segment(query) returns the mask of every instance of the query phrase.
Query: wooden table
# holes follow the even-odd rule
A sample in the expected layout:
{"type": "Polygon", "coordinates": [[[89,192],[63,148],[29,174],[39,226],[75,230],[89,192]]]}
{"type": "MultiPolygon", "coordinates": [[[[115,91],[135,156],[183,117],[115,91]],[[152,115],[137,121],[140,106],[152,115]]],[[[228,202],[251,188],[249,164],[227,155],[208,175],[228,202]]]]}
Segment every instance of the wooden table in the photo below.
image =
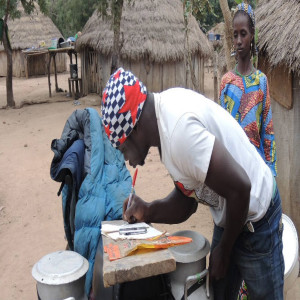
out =
{"type": "MultiPolygon", "coordinates": [[[[60,92],[59,91],[57,80],[56,60],[55,58],[57,53],[67,53],[69,57],[70,61],[70,64],[72,64],[72,55],[76,56],[75,57],[75,62],[78,66],[77,57],[77,53],[74,48],[73,46],[70,47],[54,49],[50,49],[48,50],[49,54],[48,65],[47,63],[48,77],[49,97],[52,97],[51,89],[50,70],[51,59],[53,58],[54,69],[55,83],[55,88],[56,92],[60,92]]],[[[76,93],[78,93],[78,81],[77,79],[76,86],[76,93]]],[[[69,92],[71,95],[71,90],[69,87],[69,92]]]]}
{"type": "MultiPolygon", "coordinates": [[[[103,275],[104,287],[112,286],[116,284],[130,281],[134,281],[140,279],[157,275],[171,272],[176,269],[176,263],[175,259],[171,253],[168,249],[164,249],[143,254],[139,254],[126,257],[113,261],[109,261],[108,254],[104,252],[103,259],[103,275]]],[[[103,246],[105,246],[112,242],[113,240],[102,235],[103,242],[103,246]]],[[[105,221],[101,223],[103,224],[107,223],[120,225],[125,222],[121,220],[116,221],[105,221]]]]}

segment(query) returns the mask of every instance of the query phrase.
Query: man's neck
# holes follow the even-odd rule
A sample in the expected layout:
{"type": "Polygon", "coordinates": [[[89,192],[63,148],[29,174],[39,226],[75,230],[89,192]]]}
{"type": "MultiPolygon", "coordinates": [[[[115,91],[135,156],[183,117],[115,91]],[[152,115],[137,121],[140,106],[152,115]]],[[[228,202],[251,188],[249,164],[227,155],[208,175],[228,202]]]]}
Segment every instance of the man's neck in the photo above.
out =
{"type": "Polygon", "coordinates": [[[148,93],[139,122],[141,122],[143,129],[147,135],[148,141],[149,141],[149,145],[155,147],[159,147],[160,149],[160,140],[158,127],[155,109],[154,97],[154,93],[148,93]]]}

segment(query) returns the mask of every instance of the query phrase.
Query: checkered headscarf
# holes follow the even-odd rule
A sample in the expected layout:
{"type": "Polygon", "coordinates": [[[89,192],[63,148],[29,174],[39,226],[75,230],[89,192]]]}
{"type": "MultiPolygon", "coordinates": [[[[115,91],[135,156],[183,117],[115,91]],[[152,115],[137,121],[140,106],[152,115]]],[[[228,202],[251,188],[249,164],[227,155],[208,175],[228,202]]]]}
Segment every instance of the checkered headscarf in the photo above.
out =
{"type": "Polygon", "coordinates": [[[103,92],[102,101],[102,121],[107,135],[112,144],[116,148],[122,144],[130,134],[140,117],[144,103],[147,97],[147,89],[143,84],[134,74],[129,71],[125,71],[123,68],[119,68],[115,73],[111,75],[103,92]]]}

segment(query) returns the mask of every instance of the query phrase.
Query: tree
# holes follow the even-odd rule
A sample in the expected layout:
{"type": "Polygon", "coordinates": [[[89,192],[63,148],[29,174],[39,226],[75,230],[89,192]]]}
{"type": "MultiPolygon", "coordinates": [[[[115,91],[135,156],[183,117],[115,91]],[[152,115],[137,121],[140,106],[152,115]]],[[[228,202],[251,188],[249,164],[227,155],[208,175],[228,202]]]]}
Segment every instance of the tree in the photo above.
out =
{"type": "Polygon", "coordinates": [[[49,16],[61,32],[64,38],[74,37],[77,32],[82,30],[84,26],[93,13],[97,5],[98,0],[84,0],[86,1],[78,0],[45,0],[47,1],[49,16]]]}
{"type": "Polygon", "coordinates": [[[3,43],[4,47],[7,57],[7,72],[6,81],[7,103],[7,107],[15,107],[15,104],[13,92],[13,84],[12,79],[13,71],[12,54],[12,50],[9,38],[9,30],[7,24],[8,18],[13,20],[16,18],[20,18],[21,14],[18,7],[19,3],[23,6],[25,13],[30,14],[35,10],[35,1],[39,4],[41,11],[45,13],[46,11],[46,5],[45,0],[0,0],[0,17],[3,18],[2,23],[3,25],[2,36],[0,36],[0,39],[3,43]]]}
{"type": "Polygon", "coordinates": [[[234,67],[234,60],[231,56],[232,38],[233,35],[232,20],[231,12],[230,11],[227,0],[220,0],[220,6],[224,17],[225,31],[225,37],[224,46],[227,69],[230,70],[234,67]]]}
{"type": "Polygon", "coordinates": [[[206,7],[211,11],[211,8],[209,3],[208,0],[182,0],[183,6],[184,19],[185,33],[185,40],[184,44],[186,48],[184,60],[185,60],[186,74],[186,80],[187,80],[189,76],[188,75],[190,74],[193,86],[193,88],[197,91],[199,91],[199,85],[196,79],[195,73],[194,66],[192,62],[192,55],[190,50],[189,41],[189,26],[188,26],[191,15],[196,16],[199,18],[201,18],[203,14],[203,8],[206,7]]]}
{"type": "MultiPolygon", "coordinates": [[[[98,0],[98,10],[102,16],[103,18],[107,18],[111,19],[112,23],[112,27],[114,35],[113,45],[112,58],[111,70],[111,74],[118,68],[119,64],[120,53],[124,42],[123,37],[120,40],[120,29],[122,14],[124,0],[98,0]]],[[[133,0],[127,0],[130,2],[133,0]]]]}
{"type": "MultiPolygon", "coordinates": [[[[120,29],[124,0],[86,0],[85,1],[79,0],[47,0],[50,8],[50,17],[63,34],[65,37],[74,35],[77,31],[81,30],[96,8],[102,17],[103,18],[109,20],[111,23],[114,35],[111,71],[112,73],[118,68],[120,53],[124,41],[123,40],[120,29]]],[[[129,2],[133,2],[133,0],[125,0],[129,2]]]]}

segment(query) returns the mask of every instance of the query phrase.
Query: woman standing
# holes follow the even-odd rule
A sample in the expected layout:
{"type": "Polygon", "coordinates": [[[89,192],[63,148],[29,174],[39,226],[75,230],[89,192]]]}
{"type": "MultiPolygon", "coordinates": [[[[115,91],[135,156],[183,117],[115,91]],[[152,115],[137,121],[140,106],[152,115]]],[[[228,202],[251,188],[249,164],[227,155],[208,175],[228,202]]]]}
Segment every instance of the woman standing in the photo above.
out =
{"type": "Polygon", "coordinates": [[[256,49],[254,37],[255,35],[255,21],[254,12],[251,6],[242,2],[236,8],[233,19],[233,43],[237,62],[234,69],[226,73],[221,80],[219,104],[224,108],[236,119],[243,129],[251,142],[271,169],[275,177],[277,174],[276,149],[274,135],[271,106],[268,84],[266,75],[259,70],[255,69],[252,63],[252,59],[256,53],[256,49]]]}
{"type": "MultiPolygon", "coordinates": [[[[255,19],[254,12],[251,6],[244,3],[240,3],[235,10],[233,18],[233,39],[234,53],[237,61],[234,70],[227,72],[221,80],[219,104],[228,111],[239,123],[247,135],[250,141],[255,147],[270,168],[275,177],[277,173],[276,149],[274,135],[271,106],[268,84],[266,75],[259,70],[255,69],[252,62],[253,57],[256,55],[255,34],[255,19]]],[[[245,282],[243,280],[238,296],[240,300],[247,299],[248,293],[245,282]]]]}

